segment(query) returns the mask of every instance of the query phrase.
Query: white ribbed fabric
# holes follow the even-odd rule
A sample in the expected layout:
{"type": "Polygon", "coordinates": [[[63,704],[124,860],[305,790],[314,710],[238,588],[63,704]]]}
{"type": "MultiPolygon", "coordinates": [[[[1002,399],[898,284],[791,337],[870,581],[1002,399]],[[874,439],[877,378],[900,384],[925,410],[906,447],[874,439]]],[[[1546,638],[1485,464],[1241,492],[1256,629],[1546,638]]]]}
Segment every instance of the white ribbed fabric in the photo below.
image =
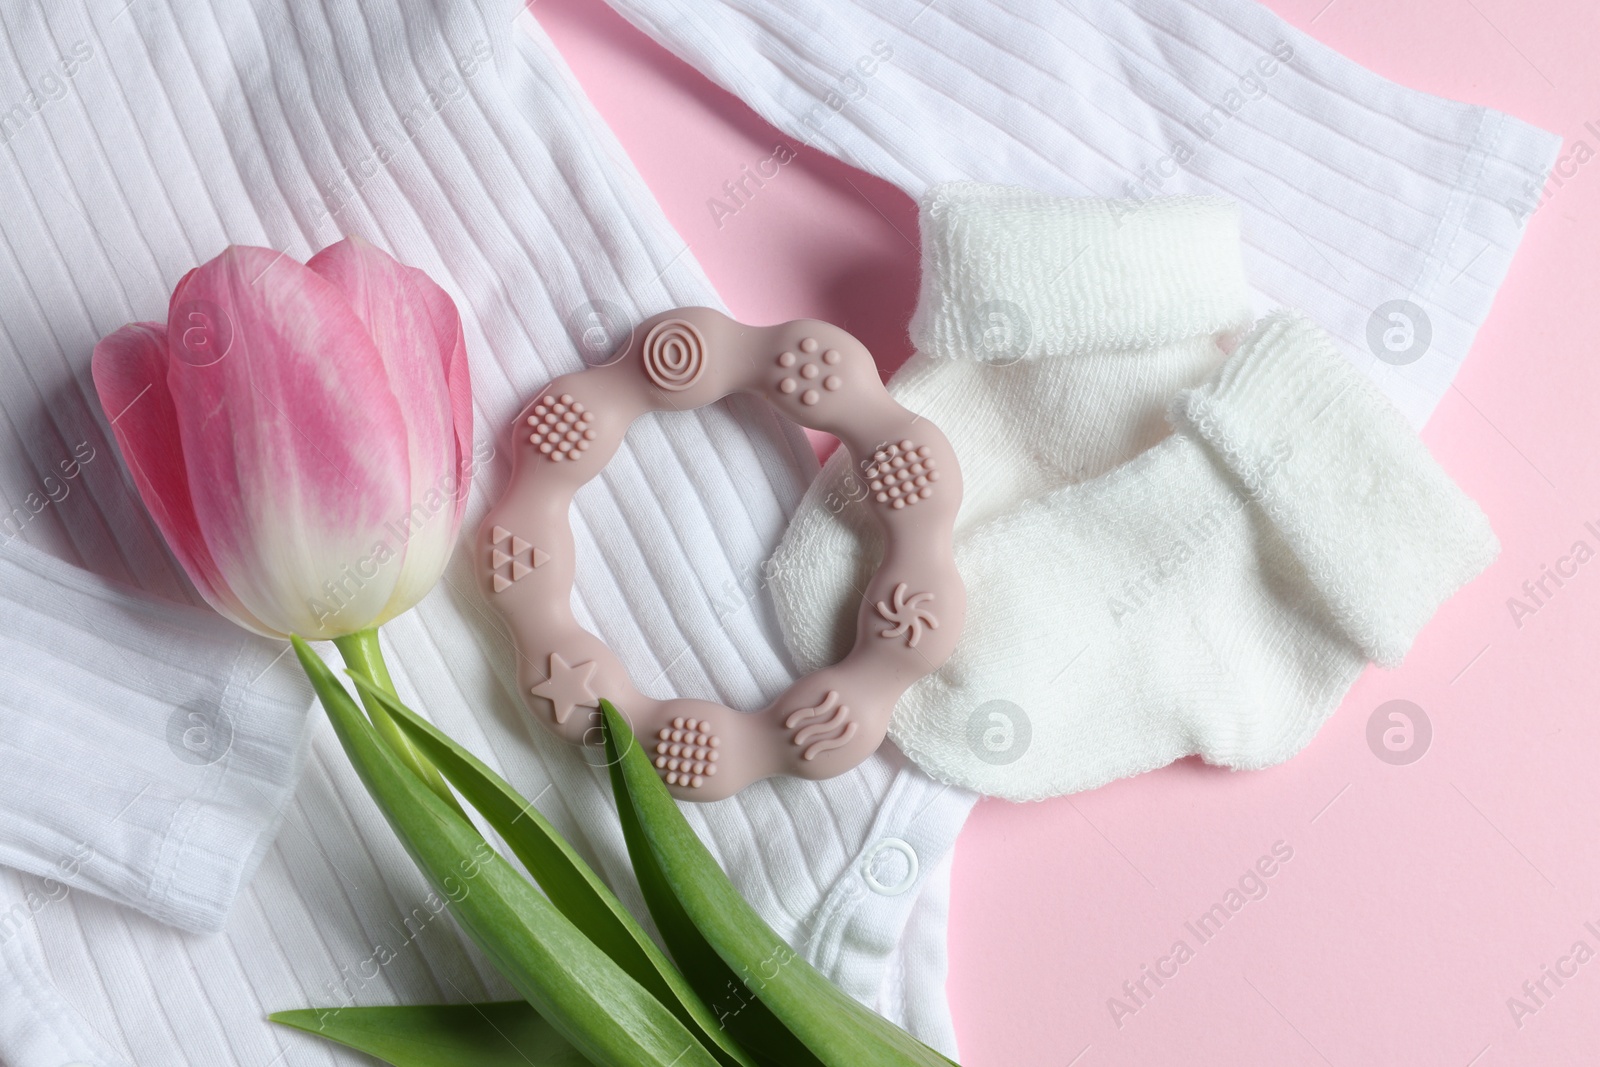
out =
{"type": "Polygon", "coordinates": [[[1244,205],[1245,265],[1261,310],[1295,306],[1329,328],[1347,354],[1418,427],[1452,382],[1521,238],[1525,188],[1543,184],[1560,138],[1491,110],[1435,98],[1388,82],[1313,40],[1251,0],[611,0],[621,13],[787,133],[920,196],[933,183],[966,180],[1022,186],[1059,195],[1137,198],[1184,193],[1225,194],[1244,205]],[[1383,305],[1404,299],[1416,333],[1408,337],[1383,305]],[[1427,318],[1428,347],[1413,341],[1423,331],[1415,307],[1427,318]],[[1402,330],[1386,345],[1381,338],[1391,324],[1402,330]]]}
{"type": "MultiPolygon", "coordinates": [[[[131,903],[157,919],[190,930],[219,931],[232,902],[272,841],[303,757],[309,685],[276,665],[282,645],[221,624],[211,613],[119,585],[17,542],[0,547],[5,610],[0,612],[0,757],[6,770],[0,778],[0,862],[39,877],[46,898],[72,887],[131,903]],[[85,649],[85,628],[112,638],[104,648],[85,649]]],[[[85,451],[109,467],[116,458],[85,451]]],[[[0,938],[9,917],[0,914],[0,938]]]]}
{"type": "MultiPolygon", "coordinates": [[[[0,1057],[8,1066],[354,1064],[359,1056],[264,1023],[268,1011],[305,1005],[442,1001],[511,993],[430,902],[428,889],[364,794],[319,711],[310,716],[293,665],[196,606],[123,475],[89,380],[93,341],[125,321],[161,317],[172,283],[230,242],[275,246],[298,258],[356,232],[440,280],[464,312],[482,447],[545,379],[581,366],[594,306],[625,319],[717,298],[536,24],[510,7],[389,0],[331,6],[276,0],[218,6],[181,0],[86,0],[0,10],[0,361],[1,490],[19,542],[0,553],[0,740],[6,760],[0,857],[34,873],[0,870],[0,1057]],[[198,929],[225,921],[220,935],[188,935],[95,892],[198,929]],[[232,740],[217,741],[221,708],[232,740]]],[[[572,515],[580,557],[574,602],[581,621],[613,646],[648,693],[699,695],[755,709],[794,677],[772,614],[760,601],[720,619],[718,592],[742,585],[776,543],[816,464],[804,438],[761,405],[737,403],[638,423],[602,477],[581,491],[572,515]]],[[[931,781],[891,749],[830,783],[771,782],[689,815],[747,898],[835,981],[946,1050],[954,1047],[943,996],[947,853],[974,797],[931,781]]],[[[437,591],[384,632],[401,693],[526,790],[633,904],[638,904],[603,776],[571,749],[526,726],[514,697],[513,649],[480,604],[462,552],[437,591]]],[[[507,474],[503,456],[479,470],[465,527],[471,530],[507,474]]]]}

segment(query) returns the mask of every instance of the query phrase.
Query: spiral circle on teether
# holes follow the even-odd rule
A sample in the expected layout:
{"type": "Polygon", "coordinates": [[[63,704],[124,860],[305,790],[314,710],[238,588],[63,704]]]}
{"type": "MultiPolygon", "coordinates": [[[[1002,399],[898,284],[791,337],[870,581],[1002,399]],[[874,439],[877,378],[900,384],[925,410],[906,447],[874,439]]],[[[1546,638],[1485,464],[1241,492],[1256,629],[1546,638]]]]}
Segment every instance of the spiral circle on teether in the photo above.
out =
{"type": "Polygon", "coordinates": [[[662,389],[675,392],[688,389],[696,383],[704,371],[705,345],[701,334],[692,323],[681,319],[669,319],[658,324],[650,330],[644,342],[642,356],[645,369],[652,382],[662,389]]]}

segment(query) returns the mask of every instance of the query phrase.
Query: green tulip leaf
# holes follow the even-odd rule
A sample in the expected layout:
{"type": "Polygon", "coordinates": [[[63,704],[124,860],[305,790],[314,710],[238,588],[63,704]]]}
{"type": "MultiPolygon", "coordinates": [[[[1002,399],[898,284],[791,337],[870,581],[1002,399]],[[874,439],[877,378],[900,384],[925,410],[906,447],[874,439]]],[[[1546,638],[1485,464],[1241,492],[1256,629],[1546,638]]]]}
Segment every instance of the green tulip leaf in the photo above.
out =
{"type": "MultiPolygon", "coordinates": [[[[635,868],[658,927],[678,963],[703,973],[713,968],[705,953],[710,950],[743,987],[737,990],[772,1016],[782,1031],[802,1043],[816,1062],[833,1067],[944,1067],[951,1062],[840,991],[787,945],[739,894],[684,817],[621,714],[608,700],[600,701],[613,786],[635,868]]],[[[747,1007],[728,1021],[733,1029],[743,1017],[761,1018],[747,1007]]],[[[734,1031],[752,1047],[757,1047],[742,1027],[734,1031]]]]}
{"type": "Polygon", "coordinates": [[[588,1067],[589,1061],[525,1001],[474,1004],[383,1007],[353,1007],[286,1011],[269,1016],[272,1022],[310,1033],[371,1055],[395,1067],[588,1067]]]}
{"type": "Polygon", "coordinates": [[[435,889],[450,901],[456,921],[525,1000],[596,1067],[720,1067],[719,1063],[669,1010],[598,948],[536,888],[483,840],[476,830],[397,759],[323,661],[297,636],[294,647],[352,764],[400,840],[435,889]]]}
{"type": "Polygon", "coordinates": [[[351,678],[364,695],[378,702],[388,716],[424,756],[487,821],[537,881],[549,899],[580,931],[680,1019],[710,1050],[731,1067],[755,1067],[755,1062],[740,1048],[699,995],[601,879],[536,808],[498,774],[395,697],[352,672],[351,678]]]}

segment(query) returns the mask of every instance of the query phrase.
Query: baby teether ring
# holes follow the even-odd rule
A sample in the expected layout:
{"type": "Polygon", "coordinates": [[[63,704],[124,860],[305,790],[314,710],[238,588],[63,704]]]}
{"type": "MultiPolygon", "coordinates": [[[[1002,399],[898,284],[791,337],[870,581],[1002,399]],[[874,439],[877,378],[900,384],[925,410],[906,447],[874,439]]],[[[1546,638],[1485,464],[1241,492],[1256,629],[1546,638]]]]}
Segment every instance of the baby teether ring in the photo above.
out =
{"type": "Polygon", "coordinates": [[[690,800],[723,799],[752,781],[782,773],[824,779],[857,765],[882,743],[895,702],[906,688],[941,665],[953,651],[965,615],[965,591],[955,567],[951,539],[961,495],[961,471],[947,438],[934,426],[891,399],[866,348],[841,328],[813,319],[752,328],[707,308],[682,308],[656,315],[642,324],[623,353],[608,363],[554,379],[517,417],[512,427],[512,481],[479,530],[480,588],[507,620],[518,650],[518,684],[525,708],[543,725],[574,744],[598,742],[598,701],[604,696],[629,718],[638,739],[675,795],[690,800]],[[575,547],[567,514],[575,491],[605,467],[634,419],[649,411],[681,411],[703,406],[734,392],[762,398],[795,423],[836,435],[855,461],[870,510],[884,533],[883,561],[862,593],[855,644],[845,659],[796,681],[766,710],[748,714],[693,697],[659,701],[639,693],[614,653],[576,622],[570,609],[575,547]]]}

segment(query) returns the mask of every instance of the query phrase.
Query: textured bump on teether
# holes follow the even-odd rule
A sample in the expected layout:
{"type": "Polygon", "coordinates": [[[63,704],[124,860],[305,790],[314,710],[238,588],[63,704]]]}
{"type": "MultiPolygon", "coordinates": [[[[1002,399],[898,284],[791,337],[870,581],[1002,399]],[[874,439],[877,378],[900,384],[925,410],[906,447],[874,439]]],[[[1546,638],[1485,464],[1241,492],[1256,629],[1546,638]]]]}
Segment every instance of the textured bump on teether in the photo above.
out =
{"type": "Polygon", "coordinates": [[[495,592],[502,592],[515,582],[520,580],[549,559],[549,555],[501,526],[495,525],[490,536],[490,567],[492,584],[495,592]]]}
{"type": "Polygon", "coordinates": [[[644,342],[642,356],[644,367],[652,382],[661,389],[674,392],[688,389],[699,380],[705,369],[705,343],[703,337],[693,324],[681,319],[667,319],[651,329],[644,342]]]}
{"type": "Polygon", "coordinates": [[[675,717],[669,725],[658,730],[654,762],[659,774],[667,784],[695,788],[703,787],[706,778],[716,775],[721,740],[711,732],[711,722],[692,718],[675,717]]]}
{"type": "Polygon", "coordinates": [[[877,501],[896,509],[914,505],[934,495],[934,482],[938,481],[940,472],[928,446],[915,446],[911,440],[903,440],[897,444],[888,444],[875,452],[866,473],[869,485],[877,501]]]}
{"type": "Polygon", "coordinates": [[[843,357],[839,350],[830,348],[817,355],[820,346],[816,339],[808,337],[802,339],[797,346],[804,355],[799,357],[793,350],[784,350],[776,358],[776,365],[798,376],[786,376],[778,380],[776,387],[780,393],[789,396],[801,389],[799,400],[804,406],[815,406],[824,396],[817,386],[828,392],[838,391],[844,384],[843,378],[834,373],[828,373],[829,369],[838,365],[843,357]]]}
{"type": "Polygon", "coordinates": [[[580,453],[589,449],[597,434],[593,424],[595,415],[569,393],[558,395],[547,394],[538,401],[526,421],[532,430],[528,440],[540,453],[555,461],[578,458],[580,453]]]}
{"type": "Polygon", "coordinates": [[[565,724],[575,706],[598,707],[600,697],[591,690],[590,683],[598,665],[591,660],[570,665],[556,652],[549,655],[549,671],[545,681],[531,688],[531,694],[549,700],[556,723],[565,724]]]}
{"type": "Polygon", "coordinates": [[[939,625],[938,618],[928,609],[921,606],[923,602],[934,600],[933,594],[928,592],[918,593],[908,598],[906,594],[908,586],[903,581],[894,588],[892,595],[892,605],[881,600],[876,603],[876,609],[885,621],[895,624],[891,628],[880,630],[880,637],[893,638],[907,635],[906,647],[915,648],[923,636],[923,628],[937,629],[939,625]]]}
{"type": "Polygon", "coordinates": [[[801,758],[811,761],[820,753],[843,747],[854,737],[858,730],[858,724],[850,719],[850,707],[839,702],[839,694],[831,689],[819,705],[798,709],[789,714],[785,720],[786,728],[796,731],[790,741],[797,746],[806,746],[801,758]]]}

